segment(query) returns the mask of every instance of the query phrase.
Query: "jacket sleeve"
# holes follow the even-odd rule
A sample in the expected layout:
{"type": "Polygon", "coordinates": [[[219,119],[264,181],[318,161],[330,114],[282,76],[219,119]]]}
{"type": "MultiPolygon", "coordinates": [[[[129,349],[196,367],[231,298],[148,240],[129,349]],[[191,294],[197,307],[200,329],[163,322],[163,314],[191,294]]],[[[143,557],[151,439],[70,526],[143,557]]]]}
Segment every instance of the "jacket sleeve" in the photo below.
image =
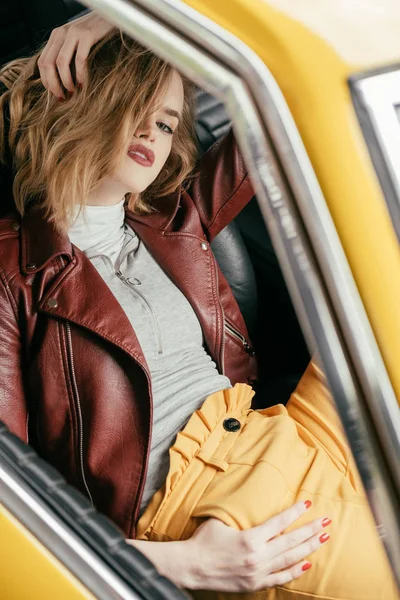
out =
{"type": "Polygon", "coordinates": [[[227,134],[215,143],[203,156],[198,166],[197,174],[189,190],[189,194],[195,203],[203,224],[211,241],[228,223],[234,219],[254,195],[254,191],[242,156],[235,139],[231,128],[227,134]]]}
{"type": "Polygon", "coordinates": [[[16,317],[17,311],[14,299],[0,267],[0,420],[4,422],[11,432],[24,441],[28,443],[28,414],[21,363],[21,344],[20,333],[16,317]]]}

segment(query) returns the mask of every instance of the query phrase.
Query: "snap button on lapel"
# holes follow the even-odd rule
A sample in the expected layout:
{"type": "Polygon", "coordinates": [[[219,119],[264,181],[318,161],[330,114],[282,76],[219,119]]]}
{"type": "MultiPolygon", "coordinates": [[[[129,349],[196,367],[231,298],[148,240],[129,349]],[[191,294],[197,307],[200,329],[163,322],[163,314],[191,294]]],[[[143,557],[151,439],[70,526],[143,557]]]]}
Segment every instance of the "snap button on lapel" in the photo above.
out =
{"type": "Polygon", "coordinates": [[[17,222],[13,222],[11,226],[15,231],[18,231],[20,228],[20,224],[17,222]]]}
{"type": "Polygon", "coordinates": [[[208,250],[208,244],[205,242],[201,242],[201,249],[205,251],[208,250]]]}
{"type": "Polygon", "coordinates": [[[47,306],[50,308],[57,308],[58,304],[57,300],[54,298],[50,298],[47,302],[47,306]]]}
{"type": "Polygon", "coordinates": [[[37,263],[29,263],[26,265],[26,269],[29,270],[35,270],[37,265],[35,264],[37,263]]]}
{"type": "Polygon", "coordinates": [[[229,418],[225,420],[224,419],[223,426],[225,430],[230,432],[234,432],[238,431],[241,427],[240,421],[234,418],[229,418]]]}

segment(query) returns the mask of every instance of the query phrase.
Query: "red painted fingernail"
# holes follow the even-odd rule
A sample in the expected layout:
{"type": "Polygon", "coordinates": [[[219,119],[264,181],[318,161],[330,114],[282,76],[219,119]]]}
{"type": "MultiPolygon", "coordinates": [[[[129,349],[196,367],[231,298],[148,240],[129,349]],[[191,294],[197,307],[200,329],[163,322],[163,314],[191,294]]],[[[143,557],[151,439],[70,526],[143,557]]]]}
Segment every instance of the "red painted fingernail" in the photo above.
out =
{"type": "Polygon", "coordinates": [[[83,84],[80,82],[77,83],[79,89],[82,89],[83,88],[83,84]]]}
{"type": "Polygon", "coordinates": [[[332,523],[330,522],[332,522],[330,518],[324,518],[322,522],[322,526],[325,527],[326,527],[332,523]]]}
{"type": "Polygon", "coordinates": [[[327,542],[330,538],[329,534],[325,533],[321,535],[319,539],[321,543],[323,543],[327,542]]]}
{"type": "Polygon", "coordinates": [[[310,500],[306,500],[304,503],[306,509],[309,509],[311,507],[312,503],[310,500]]]}
{"type": "Polygon", "coordinates": [[[309,562],[307,562],[302,565],[302,571],[306,571],[312,567],[312,564],[309,562]]]}

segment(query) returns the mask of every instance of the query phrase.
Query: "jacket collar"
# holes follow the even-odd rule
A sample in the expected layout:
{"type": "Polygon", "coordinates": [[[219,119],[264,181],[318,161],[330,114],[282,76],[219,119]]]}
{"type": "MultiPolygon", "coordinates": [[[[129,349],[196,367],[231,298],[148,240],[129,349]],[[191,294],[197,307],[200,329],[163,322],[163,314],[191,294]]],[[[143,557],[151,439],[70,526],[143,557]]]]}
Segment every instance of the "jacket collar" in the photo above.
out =
{"type": "MultiPolygon", "coordinates": [[[[25,214],[21,221],[21,269],[24,274],[33,274],[41,270],[52,260],[56,257],[62,255],[66,257],[71,261],[74,255],[72,245],[67,234],[60,233],[55,229],[54,224],[45,219],[43,209],[33,208],[25,214]]],[[[126,216],[129,221],[137,222],[152,228],[163,231],[168,229],[174,219],[180,203],[180,190],[174,194],[160,200],[155,207],[155,211],[149,214],[137,215],[126,208],[126,216]]]]}
{"type": "Polygon", "coordinates": [[[54,224],[45,219],[43,210],[35,208],[30,210],[23,217],[21,221],[21,269],[24,274],[32,274],[37,272],[44,268],[51,260],[60,255],[64,255],[71,261],[73,257],[72,245],[67,235],[59,233],[55,228],[54,224]]]}
{"type": "Polygon", "coordinates": [[[126,208],[126,215],[128,219],[134,222],[140,223],[152,228],[162,231],[167,231],[170,227],[175,217],[180,205],[181,190],[179,190],[175,193],[161,199],[155,203],[153,212],[146,214],[138,215],[126,208]]]}
{"type": "Polygon", "coordinates": [[[119,347],[139,364],[148,376],[148,368],[137,338],[130,322],[114,295],[105,284],[101,276],[84,254],[78,248],[74,250],[67,234],[59,234],[53,225],[44,218],[43,210],[33,209],[21,219],[21,253],[22,269],[25,274],[37,273],[58,256],[62,255],[70,261],[58,276],[54,278],[39,301],[37,307],[39,311],[71,322],[91,331],[119,347]],[[82,295],[76,291],[85,289],[85,301],[82,303],[82,295]],[[101,295],[102,302],[97,301],[101,295]],[[49,300],[56,301],[50,305],[49,300]]]}

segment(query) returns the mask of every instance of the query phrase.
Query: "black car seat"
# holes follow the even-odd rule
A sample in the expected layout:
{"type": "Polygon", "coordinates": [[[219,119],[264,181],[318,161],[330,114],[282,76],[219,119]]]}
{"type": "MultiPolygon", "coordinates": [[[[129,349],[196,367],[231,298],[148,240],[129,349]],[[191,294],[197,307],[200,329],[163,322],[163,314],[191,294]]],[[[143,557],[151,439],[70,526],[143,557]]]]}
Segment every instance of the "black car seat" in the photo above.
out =
{"type": "MultiPolygon", "coordinates": [[[[257,398],[259,407],[286,401],[296,385],[308,362],[309,356],[294,310],[255,197],[241,214],[216,237],[211,246],[218,263],[230,286],[241,310],[258,355],[261,374],[257,398]]],[[[8,27],[19,33],[19,37],[13,37],[14,42],[0,45],[0,65],[15,57],[30,54],[48,38],[53,28],[86,12],[83,6],[72,0],[2,0],[1,11],[9,5],[9,10],[1,21],[1,27],[8,22],[8,27]],[[19,39],[20,45],[15,43],[19,39]]],[[[200,154],[208,149],[210,145],[226,132],[230,124],[223,104],[207,93],[199,90],[197,96],[197,131],[200,154]]],[[[2,196],[0,215],[12,205],[10,173],[3,169],[0,173],[2,196]]]]}
{"type": "MultiPolygon", "coordinates": [[[[233,221],[212,241],[211,246],[220,268],[227,280],[239,305],[250,335],[252,338],[255,329],[257,314],[257,289],[254,270],[248,253],[236,223],[233,221]]],[[[199,156],[203,153],[229,129],[230,123],[223,104],[214,97],[202,90],[198,90],[196,97],[196,131],[198,139],[199,156]]]]}

